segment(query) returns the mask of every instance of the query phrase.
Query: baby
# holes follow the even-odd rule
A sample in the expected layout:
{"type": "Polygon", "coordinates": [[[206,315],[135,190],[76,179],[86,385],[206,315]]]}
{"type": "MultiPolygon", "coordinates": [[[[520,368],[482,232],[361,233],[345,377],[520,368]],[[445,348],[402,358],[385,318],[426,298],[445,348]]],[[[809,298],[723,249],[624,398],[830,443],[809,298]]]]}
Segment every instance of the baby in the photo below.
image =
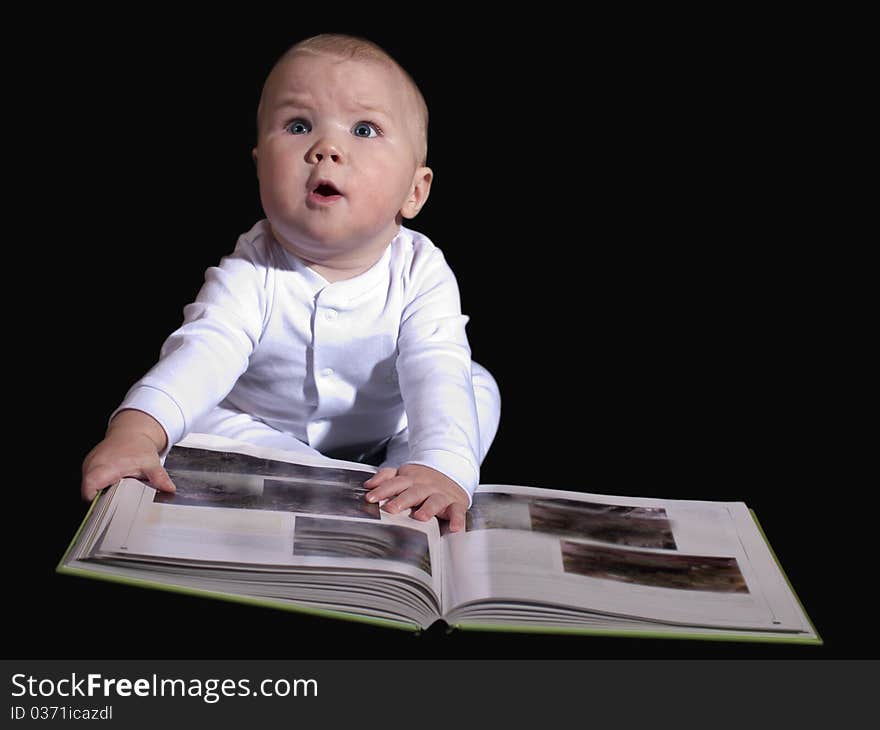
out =
{"type": "Polygon", "coordinates": [[[382,507],[391,514],[412,508],[411,516],[424,521],[436,516],[449,521],[450,531],[460,530],[479,479],[479,468],[495,435],[500,415],[500,395],[491,374],[471,360],[456,280],[442,254],[428,238],[400,224],[416,216],[428,198],[434,173],[426,165],[428,112],[423,97],[411,77],[383,50],[367,40],[341,35],[319,35],[296,44],[279,59],[264,84],[257,112],[257,145],[253,152],[265,218],[240,237],[233,253],[208,270],[196,301],[184,308],[184,323],[164,343],[158,363],[132,387],[111,418],[104,439],[85,457],[81,490],[85,500],[124,476],[143,479],[159,490],[175,491],[161,461],[172,445],[191,432],[208,433],[294,452],[360,461],[381,467],[366,483],[368,502],[387,501],[382,507]]]}

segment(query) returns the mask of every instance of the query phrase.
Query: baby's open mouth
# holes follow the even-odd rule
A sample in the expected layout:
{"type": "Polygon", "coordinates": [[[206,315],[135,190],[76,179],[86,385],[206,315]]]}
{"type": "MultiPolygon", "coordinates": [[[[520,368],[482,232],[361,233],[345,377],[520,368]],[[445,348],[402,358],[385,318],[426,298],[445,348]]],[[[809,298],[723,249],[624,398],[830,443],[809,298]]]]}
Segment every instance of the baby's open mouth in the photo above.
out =
{"type": "Polygon", "coordinates": [[[323,183],[315,187],[314,193],[320,196],[324,197],[328,197],[342,194],[331,184],[323,183]]]}

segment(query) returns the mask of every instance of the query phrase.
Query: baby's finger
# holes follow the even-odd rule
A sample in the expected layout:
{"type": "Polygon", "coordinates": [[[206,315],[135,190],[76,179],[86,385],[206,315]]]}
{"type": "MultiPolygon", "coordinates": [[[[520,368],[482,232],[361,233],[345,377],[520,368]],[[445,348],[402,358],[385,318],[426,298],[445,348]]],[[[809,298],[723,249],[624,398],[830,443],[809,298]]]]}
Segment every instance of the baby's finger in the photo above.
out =
{"type": "Polygon", "coordinates": [[[176,487],[167,472],[160,463],[155,466],[144,470],[144,474],[151,487],[161,491],[172,493],[176,492],[176,487]]]}
{"type": "Polygon", "coordinates": [[[413,482],[412,478],[403,476],[396,476],[385,481],[379,486],[372,489],[366,496],[367,502],[378,502],[403,492],[412,486],[413,482]]]}
{"type": "Polygon", "coordinates": [[[449,532],[457,532],[465,529],[465,519],[466,509],[464,505],[459,502],[452,502],[447,508],[444,514],[439,515],[445,517],[449,522],[449,532]]]}
{"type": "Polygon", "coordinates": [[[450,498],[440,493],[434,493],[428,497],[416,511],[412,512],[411,516],[416,519],[422,521],[427,521],[443,511],[450,505],[450,498]]]}
{"type": "Polygon", "coordinates": [[[388,467],[384,467],[369,479],[364,482],[364,486],[369,489],[373,489],[397,475],[397,469],[388,467]]]}
{"type": "Polygon", "coordinates": [[[429,497],[431,493],[429,487],[421,485],[415,485],[401,492],[394,498],[385,503],[383,509],[393,514],[416,505],[419,505],[429,497]]]}
{"type": "Polygon", "coordinates": [[[118,469],[108,465],[101,465],[89,469],[84,472],[81,487],[81,495],[84,500],[88,501],[92,501],[99,492],[106,487],[111,485],[120,479],[122,475],[118,469]]]}

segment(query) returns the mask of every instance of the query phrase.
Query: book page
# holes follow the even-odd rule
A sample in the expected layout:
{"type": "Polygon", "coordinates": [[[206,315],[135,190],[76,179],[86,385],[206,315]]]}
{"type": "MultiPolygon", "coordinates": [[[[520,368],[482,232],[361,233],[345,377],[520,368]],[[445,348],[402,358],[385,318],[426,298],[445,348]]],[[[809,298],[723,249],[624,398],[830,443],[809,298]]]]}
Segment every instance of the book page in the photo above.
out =
{"type": "Polygon", "coordinates": [[[463,532],[444,535],[447,570],[444,613],[464,604],[480,601],[525,602],[680,624],[775,630],[806,630],[805,622],[746,506],[738,503],[633,498],[489,484],[478,489],[463,532]]]}
{"type": "Polygon", "coordinates": [[[364,465],[330,460],[303,460],[300,456],[199,435],[188,437],[170,452],[164,464],[178,490],[173,495],[158,491],[135,479],[124,479],[117,487],[104,529],[92,557],[211,565],[232,570],[355,569],[396,573],[424,583],[438,596],[441,586],[439,529],[436,520],[425,523],[408,518],[408,513],[392,516],[366,501],[363,483],[375,470],[364,465]]]}

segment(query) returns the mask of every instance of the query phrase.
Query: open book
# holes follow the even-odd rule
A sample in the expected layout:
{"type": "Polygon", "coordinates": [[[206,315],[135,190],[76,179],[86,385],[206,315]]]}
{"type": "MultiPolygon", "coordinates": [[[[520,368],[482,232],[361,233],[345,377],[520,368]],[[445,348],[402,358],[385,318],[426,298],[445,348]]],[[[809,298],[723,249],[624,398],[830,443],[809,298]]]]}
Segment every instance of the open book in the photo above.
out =
{"type": "Polygon", "coordinates": [[[596,495],[521,486],[480,485],[461,533],[446,533],[436,519],[421,523],[405,513],[393,516],[366,502],[363,483],[375,469],[361,464],[315,459],[204,435],[191,435],[171,450],[164,463],[178,489],[175,495],[160,493],[136,479],[123,479],[96,499],[57,569],[62,572],[419,630],[439,620],[461,629],[568,632],[821,643],[749,509],[742,503],[650,499],[596,495]]]}

